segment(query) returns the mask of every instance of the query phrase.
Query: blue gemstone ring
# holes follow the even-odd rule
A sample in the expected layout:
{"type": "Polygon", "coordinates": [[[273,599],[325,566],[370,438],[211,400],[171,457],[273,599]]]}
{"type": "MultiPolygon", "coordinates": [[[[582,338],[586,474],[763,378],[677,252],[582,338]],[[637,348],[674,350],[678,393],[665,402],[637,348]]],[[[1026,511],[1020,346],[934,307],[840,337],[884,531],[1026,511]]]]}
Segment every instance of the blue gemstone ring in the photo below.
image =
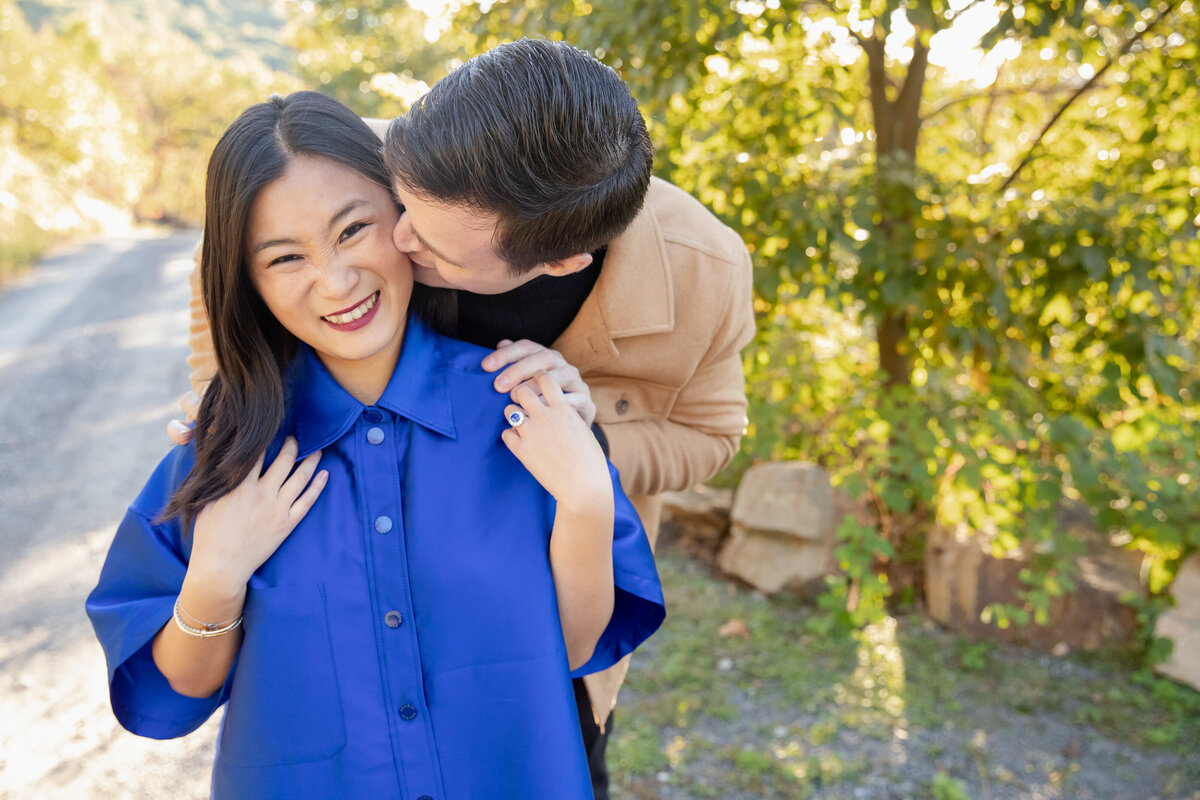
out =
{"type": "Polygon", "coordinates": [[[526,415],[521,409],[516,409],[507,414],[507,420],[511,426],[511,427],[516,428],[522,425],[526,419],[526,415]]]}

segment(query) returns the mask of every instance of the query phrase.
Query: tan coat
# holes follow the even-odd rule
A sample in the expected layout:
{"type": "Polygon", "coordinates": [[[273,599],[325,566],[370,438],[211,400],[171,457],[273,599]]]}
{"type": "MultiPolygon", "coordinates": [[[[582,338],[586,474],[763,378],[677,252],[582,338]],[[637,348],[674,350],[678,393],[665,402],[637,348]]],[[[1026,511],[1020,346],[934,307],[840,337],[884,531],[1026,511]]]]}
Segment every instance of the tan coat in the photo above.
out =
{"type": "MultiPolygon", "coordinates": [[[[597,419],[609,440],[611,460],[620,471],[622,485],[640,514],[653,545],[658,535],[662,491],[682,489],[708,479],[732,460],[745,428],[746,395],[740,350],[754,337],[750,258],[740,236],[722,224],[691,196],[665,181],[653,179],[642,214],[608,248],[597,283],[577,315],[553,346],[584,376],[597,408],[597,419]]],[[[200,392],[216,369],[198,284],[198,270],[192,271],[192,386],[200,392]]],[[[614,705],[628,667],[628,658],[608,670],[585,678],[597,719],[602,722],[614,705]]]]}

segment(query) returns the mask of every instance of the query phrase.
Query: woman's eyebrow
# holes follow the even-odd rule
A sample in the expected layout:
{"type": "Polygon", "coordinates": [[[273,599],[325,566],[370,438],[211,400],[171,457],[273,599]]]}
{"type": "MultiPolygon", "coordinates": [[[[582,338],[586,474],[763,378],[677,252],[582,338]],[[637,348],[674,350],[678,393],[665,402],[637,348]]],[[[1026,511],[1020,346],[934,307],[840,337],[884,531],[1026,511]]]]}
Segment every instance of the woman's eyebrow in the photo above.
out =
{"type": "MultiPolygon", "coordinates": [[[[350,201],[332,216],[328,228],[331,232],[341,219],[359,207],[365,205],[369,205],[368,201],[361,199],[356,199],[350,201]]],[[[252,251],[252,255],[256,255],[261,251],[268,248],[278,246],[290,246],[299,244],[298,240],[291,238],[281,238],[263,242],[255,246],[252,251]]]]}
{"type": "Polygon", "coordinates": [[[369,204],[367,200],[359,198],[351,200],[341,209],[332,216],[329,223],[329,229],[331,232],[342,218],[349,214],[357,208],[361,206],[369,204]]]}

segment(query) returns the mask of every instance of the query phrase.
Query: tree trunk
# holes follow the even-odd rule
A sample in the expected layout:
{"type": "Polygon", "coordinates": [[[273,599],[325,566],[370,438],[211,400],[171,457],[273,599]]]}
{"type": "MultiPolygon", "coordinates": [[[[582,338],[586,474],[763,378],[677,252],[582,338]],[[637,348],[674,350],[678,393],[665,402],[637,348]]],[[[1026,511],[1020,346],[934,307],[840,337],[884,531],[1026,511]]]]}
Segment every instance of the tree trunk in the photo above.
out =
{"type": "MultiPolygon", "coordinates": [[[[898,95],[894,100],[888,97],[889,82],[886,70],[883,40],[873,38],[862,42],[867,55],[872,114],[876,136],[876,198],[881,217],[878,230],[887,243],[887,250],[895,259],[884,270],[906,270],[912,268],[913,256],[910,245],[901,247],[895,234],[912,226],[911,202],[897,203],[896,192],[912,192],[908,182],[894,180],[890,174],[893,169],[913,169],[921,120],[920,103],[928,61],[928,47],[918,40],[914,44],[914,53],[898,95]]],[[[887,386],[909,385],[911,378],[911,365],[904,347],[908,323],[908,311],[903,307],[884,306],[877,319],[876,334],[881,369],[887,374],[887,386]]]]}

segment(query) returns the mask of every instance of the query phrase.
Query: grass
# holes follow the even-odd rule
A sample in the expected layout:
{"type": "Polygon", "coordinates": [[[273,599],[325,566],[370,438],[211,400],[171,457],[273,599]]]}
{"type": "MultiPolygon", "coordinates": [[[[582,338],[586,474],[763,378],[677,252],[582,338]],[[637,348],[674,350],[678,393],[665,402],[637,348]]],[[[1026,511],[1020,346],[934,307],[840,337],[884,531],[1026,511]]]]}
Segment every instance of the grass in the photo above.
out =
{"type": "Polygon", "coordinates": [[[658,560],[668,603],[667,624],[635,657],[617,715],[617,731],[610,746],[610,763],[621,798],[691,797],[770,798],[849,797],[864,775],[887,773],[889,768],[867,758],[921,730],[962,729],[961,741],[916,747],[914,756],[933,764],[956,758],[958,772],[932,768],[912,795],[958,800],[970,797],[967,786],[1012,784],[1020,773],[1043,775],[1060,787],[1078,779],[1069,763],[1051,774],[1044,765],[996,763],[989,738],[979,722],[1050,715],[1113,741],[1180,757],[1184,765],[1166,785],[1200,786],[1200,770],[1184,758],[1200,748],[1200,694],[1144,671],[1135,671],[1117,656],[1051,658],[1029,650],[963,640],[914,615],[887,619],[858,632],[842,626],[833,616],[791,597],[768,598],[714,575],[708,566],[675,551],[663,550],[658,560]],[[717,631],[734,617],[743,620],[750,635],[722,638],[717,631]]]}

